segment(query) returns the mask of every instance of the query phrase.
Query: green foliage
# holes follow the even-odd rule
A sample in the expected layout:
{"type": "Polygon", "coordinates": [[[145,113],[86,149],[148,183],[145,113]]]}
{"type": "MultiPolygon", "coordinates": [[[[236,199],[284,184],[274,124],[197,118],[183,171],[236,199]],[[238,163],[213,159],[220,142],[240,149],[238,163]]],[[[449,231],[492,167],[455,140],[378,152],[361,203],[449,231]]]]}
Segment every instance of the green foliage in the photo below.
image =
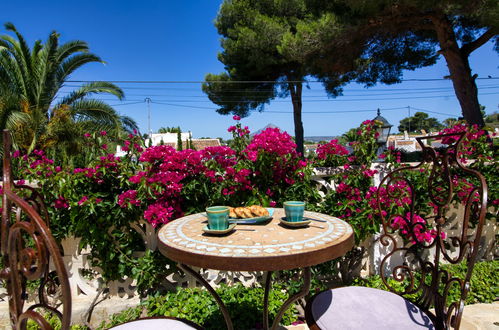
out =
{"type": "MultiPolygon", "coordinates": [[[[111,326],[135,319],[140,316],[143,309],[147,310],[147,316],[167,316],[187,319],[201,325],[207,329],[220,329],[220,325],[225,323],[223,316],[217,304],[208,291],[200,289],[180,289],[175,292],[171,292],[164,295],[158,295],[152,296],[145,300],[140,307],[127,310],[111,317],[109,322],[101,324],[100,329],[106,329],[111,326]]],[[[264,289],[260,287],[254,288],[247,288],[240,284],[229,286],[223,285],[216,290],[225,304],[234,323],[234,329],[246,329],[257,328],[261,324],[263,316],[263,297],[264,289]]],[[[279,308],[288,297],[282,285],[274,285],[269,295],[269,319],[272,320],[276,315],[279,308]]],[[[281,324],[288,325],[296,320],[296,310],[292,307],[285,312],[281,324]]]]}
{"type": "Polygon", "coordinates": [[[108,93],[122,100],[124,92],[117,86],[107,82],[93,82],[85,84],[57,101],[59,91],[72,74],[87,63],[104,63],[99,57],[89,52],[88,46],[84,41],[76,40],[60,44],[58,32],[52,32],[45,43],[37,39],[31,49],[24,38],[11,23],[4,24],[7,30],[15,34],[15,38],[9,35],[0,35],[0,129],[11,129],[15,148],[30,152],[36,149],[51,149],[56,154],[62,153],[67,156],[80,154],[82,150],[80,146],[83,142],[82,133],[106,130],[116,139],[126,132],[131,132],[138,127],[131,118],[119,115],[113,108],[103,101],[89,98],[92,94],[108,93]]]}
{"type": "Polygon", "coordinates": [[[183,149],[182,138],[181,132],[180,129],[177,132],[177,150],[180,151],[183,149]]]}
{"type": "MultiPolygon", "coordinates": [[[[60,320],[56,315],[51,313],[48,313],[44,315],[44,317],[49,324],[53,330],[61,330],[61,324],[60,320]]],[[[37,323],[31,320],[28,320],[26,329],[29,330],[39,330],[40,328],[37,323]]],[[[72,330],[89,330],[88,327],[87,327],[83,325],[79,325],[75,324],[76,325],[71,325],[69,329],[72,330]]],[[[39,309],[38,312],[42,312],[39,309]]]]}
{"type": "MultiPolygon", "coordinates": [[[[440,55],[444,56],[450,71],[450,78],[456,87],[455,92],[460,102],[464,118],[471,124],[483,125],[477,93],[477,89],[468,58],[472,52],[485,44],[489,40],[495,42],[495,50],[499,52],[499,40],[497,36],[499,9],[497,1],[489,0],[480,2],[456,0],[447,1],[407,0],[400,1],[372,0],[338,0],[334,1],[314,1],[310,4],[317,16],[334,15],[339,22],[347,22],[348,27],[331,37],[317,38],[318,44],[309,56],[313,72],[317,72],[325,80],[339,81],[342,74],[370,87],[378,82],[391,84],[400,82],[404,71],[434,65],[440,55]]],[[[320,29],[315,33],[321,36],[320,29]]]]}
{"type": "MultiPolygon", "coordinates": [[[[499,260],[476,262],[470,282],[471,288],[464,304],[487,303],[491,303],[499,298],[499,287],[497,283],[497,279],[499,275],[499,260]]],[[[353,285],[364,286],[384,290],[388,290],[379,275],[375,275],[364,279],[361,278],[355,279],[353,285]]],[[[467,267],[465,263],[455,265],[442,265],[442,269],[449,271],[451,275],[459,278],[464,279],[466,275],[467,267]]],[[[408,280],[400,283],[392,278],[388,278],[388,284],[398,292],[402,292],[409,284],[408,280]]],[[[448,298],[448,302],[458,301],[461,296],[460,289],[456,286],[452,286],[449,292],[448,298]]],[[[415,298],[415,295],[409,295],[408,298],[415,298]]]]}
{"type": "Polygon", "coordinates": [[[423,130],[427,132],[434,132],[439,130],[444,127],[439,123],[437,119],[429,116],[429,115],[423,112],[416,112],[413,116],[402,119],[398,127],[399,132],[403,132],[406,131],[410,133],[414,132],[419,133],[423,130]]]}
{"type": "Polygon", "coordinates": [[[335,182],[337,186],[335,190],[328,192],[321,205],[321,211],[327,214],[331,214],[343,218],[354,228],[356,244],[365,239],[370,234],[379,232],[380,219],[373,216],[373,201],[374,196],[370,190],[373,184],[372,176],[376,173],[370,170],[371,163],[377,158],[377,153],[378,145],[376,141],[376,131],[377,123],[373,121],[364,121],[356,131],[357,139],[349,144],[354,149],[352,154],[345,163],[343,167],[338,169],[329,179],[335,182]]]}
{"type": "MultiPolygon", "coordinates": [[[[301,119],[302,103],[302,84],[310,73],[305,54],[306,56],[317,42],[316,30],[329,36],[333,33],[339,23],[330,16],[317,18],[312,15],[305,0],[282,1],[278,0],[263,1],[251,0],[226,0],[222,4],[214,25],[222,37],[221,43],[223,51],[217,56],[227,71],[220,74],[207,74],[202,89],[208,96],[211,101],[220,106],[217,112],[224,114],[231,113],[246,117],[252,110],[263,111],[265,105],[275,98],[291,96],[294,114],[295,134],[298,152],[303,153],[303,127],[301,119]]],[[[346,81],[336,81],[335,88],[346,81]]],[[[330,87],[334,84],[330,81],[330,87]]]]}
{"type": "Polygon", "coordinates": [[[181,131],[180,127],[162,127],[158,129],[158,133],[176,133],[181,132],[181,131]]]}
{"type": "Polygon", "coordinates": [[[120,159],[108,154],[105,146],[108,142],[107,134],[100,133],[85,136],[87,152],[78,159],[78,164],[84,166],[64,168],[57,166],[40,151],[27,156],[13,158],[16,176],[29,181],[36,182],[47,206],[52,233],[57,240],[72,236],[81,238],[80,247],[90,246],[90,260],[93,266],[100,267],[104,280],[117,280],[128,276],[137,280],[138,291],[143,294],[158,290],[162,278],[177,270],[174,265],[157,251],[146,250],[142,237],[129,225],[142,215],[143,210],[139,207],[121,208],[118,203],[118,196],[129,188],[131,184],[128,180],[139,168],[137,159],[142,147],[142,140],[137,136],[131,136],[123,142],[124,148],[128,148],[128,153],[120,159]],[[137,251],[145,251],[144,255],[137,255],[137,251]]]}

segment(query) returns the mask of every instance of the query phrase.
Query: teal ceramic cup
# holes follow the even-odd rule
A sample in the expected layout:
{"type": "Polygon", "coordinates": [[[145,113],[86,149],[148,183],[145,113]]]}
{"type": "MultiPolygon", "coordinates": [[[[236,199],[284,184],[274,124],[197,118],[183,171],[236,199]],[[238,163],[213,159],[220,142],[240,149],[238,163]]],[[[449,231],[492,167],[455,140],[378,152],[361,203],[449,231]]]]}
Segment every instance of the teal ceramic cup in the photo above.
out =
{"type": "Polygon", "coordinates": [[[299,201],[288,201],[284,202],[284,208],[286,219],[286,221],[291,222],[296,222],[303,221],[303,217],[305,206],[305,202],[299,201]]]}
{"type": "Polygon", "coordinates": [[[229,207],[225,206],[214,206],[206,208],[206,212],[208,220],[208,228],[212,230],[224,230],[228,228],[229,224],[228,219],[229,211],[229,207]]]}

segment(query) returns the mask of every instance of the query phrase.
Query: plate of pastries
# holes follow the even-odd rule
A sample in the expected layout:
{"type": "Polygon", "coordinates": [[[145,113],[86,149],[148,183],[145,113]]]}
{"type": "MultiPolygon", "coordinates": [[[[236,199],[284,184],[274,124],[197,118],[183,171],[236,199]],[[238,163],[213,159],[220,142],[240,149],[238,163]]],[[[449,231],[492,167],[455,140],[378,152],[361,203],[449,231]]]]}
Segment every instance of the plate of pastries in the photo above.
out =
{"type": "Polygon", "coordinates": [[[250,205],[252,206],[238,207],[233,207],[229,208],[229,221],[233,223],[244,224],[254,224],[264,222],[271,218],[275,209],[269,208],[265,208],[259,205],[250,205]]]}

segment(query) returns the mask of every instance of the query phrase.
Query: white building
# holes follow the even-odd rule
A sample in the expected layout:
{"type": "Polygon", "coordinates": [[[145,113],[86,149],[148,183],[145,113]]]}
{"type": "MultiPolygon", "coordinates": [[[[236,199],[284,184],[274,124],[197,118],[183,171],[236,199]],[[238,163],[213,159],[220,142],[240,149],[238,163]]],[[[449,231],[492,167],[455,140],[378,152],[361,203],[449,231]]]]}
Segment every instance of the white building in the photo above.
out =
{"type": "MultiPolygon", "coordinates": [[[[178,135],[177,133],[152,133],[149,138],[145,140],[145,145],[148,146],[155,146],[163,144],[177,143],[178,135]]],[[[182,132],[181,134],[181,138],[182,142],[184,142],[188,141],[191,137],[192,136],[191,132],[182,132]]]]}

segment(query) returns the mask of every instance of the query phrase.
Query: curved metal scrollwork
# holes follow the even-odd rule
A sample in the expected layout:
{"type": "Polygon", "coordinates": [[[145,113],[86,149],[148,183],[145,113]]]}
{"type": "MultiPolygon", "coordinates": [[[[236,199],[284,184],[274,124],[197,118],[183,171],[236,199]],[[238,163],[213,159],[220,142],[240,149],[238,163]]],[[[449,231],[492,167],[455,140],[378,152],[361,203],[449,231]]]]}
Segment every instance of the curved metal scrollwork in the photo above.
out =
{"type": "Polygon", "coordinates": [[[10,134],[4,130],[4,156],[3,171],[4,176],[3,187],[1,235],[1,252],[5,268],[0,272],[0,276],[6,283],[9,299],[9,309],[12,328],[17,329],[26,329],[29,321],[33,322],[43,329],[52,329],[47,317],[56,316],[60,321],[61,329],[69,329],[71,314],[71,298],[68,277],[59,248],[42,216],[48,219],[47,212],[42,199],[31,187],[14,185],[12,180],[10,162],[10,134]],[[38,302],[27,307],[27,286],[30,281],[37,281],[38,291],[38,302]],[[25,198],[21,198],[12,190],[26,187],[30,192],[25,198]]]}
{"type": "Polygon", "coordinates": [[[423,161],[417,165],[398,168],[387,175],[381,182],[377,193],[378,211],[382,221],[383,232],[379,242],[390,250],[381,263],[381,273],[383,281],[390,290],[399,294],[412,294],[417,296],[415,303],[426,310],[434,308],[433,316],[438,328],[458,328],[460,323],[465,300],[469,290],[469,282],[476,258],[485,217],[487,196],[487,187],[484,177],[476,171],[463,166],[458,157],[458,151],[465,133],[457,133],[417,138],[423,151],[423,161]],[[464,203],[464,213],[459,222],[458,234],[448,234],[450,221],[448,212],[452,203],[464,203]],[[441,261],[454,264],[465,262],[467,267],[465,278],[454,277],[446,270],[441,268],[441,261]],[[436,149],[425,145],[422,141],[429,138],[449,145],[444,148],[436,149]],[[458,301],[448,301],[449,291],[455,286],[462,292],[458,301]],[[390,286],[388,276],[401,284],[402,288],[390,286]],[[467,182],[467,189],[461,189],[457,186],[462,182],[467,182]],[[462,177],[471,178],[466,181],[460,181],[462,177]]]}

